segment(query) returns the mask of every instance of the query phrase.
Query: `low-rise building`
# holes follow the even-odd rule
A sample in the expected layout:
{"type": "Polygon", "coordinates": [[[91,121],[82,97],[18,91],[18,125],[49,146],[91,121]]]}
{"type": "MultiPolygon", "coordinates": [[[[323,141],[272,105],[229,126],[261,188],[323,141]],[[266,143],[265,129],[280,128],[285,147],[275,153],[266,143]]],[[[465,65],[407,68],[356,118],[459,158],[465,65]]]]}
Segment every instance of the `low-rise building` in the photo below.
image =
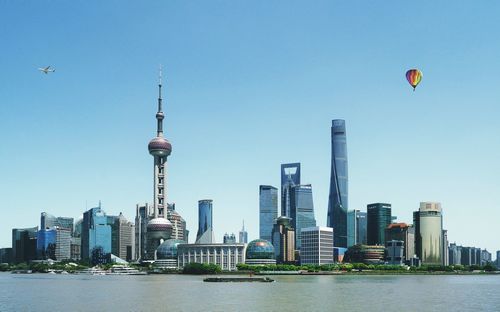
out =
{"type": "Polygon", "coordinates": [[[273,245],[269,241],[261,239],[257,239],[252,241],[247,245],[245,263],[251,265],[261,265],[276,264],[275,255],[275,251],[273,245]]]}
{"type": "Polygon", "coordinates": [[[232,271],[236,270],[236,265],[245,262],[245,244],[225,244],[215,243],[213,244],[180,244],[177,246],[178,258],[178,267],[181,268],[190,263],[216,264],[216,265],[220,266],[223,271],[232,271]]]}

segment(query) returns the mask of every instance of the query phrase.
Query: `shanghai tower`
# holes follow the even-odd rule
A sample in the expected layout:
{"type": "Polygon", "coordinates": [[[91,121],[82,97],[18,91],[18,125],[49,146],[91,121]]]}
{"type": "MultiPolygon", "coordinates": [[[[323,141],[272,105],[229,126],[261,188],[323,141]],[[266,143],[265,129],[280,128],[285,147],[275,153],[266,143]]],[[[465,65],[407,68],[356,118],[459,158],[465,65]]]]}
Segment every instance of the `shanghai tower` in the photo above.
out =
{"type": "Polygon", "coordinates": [[[330,189],[329,194],[328,207],[327,226],[334,228],[334,246],[347,248],[347,221],[348,199],[348,163],[347,156],[346,135],[345,120],[336,119],[332,121],[331,134],[332,147],[331,166],[330,189]]]}

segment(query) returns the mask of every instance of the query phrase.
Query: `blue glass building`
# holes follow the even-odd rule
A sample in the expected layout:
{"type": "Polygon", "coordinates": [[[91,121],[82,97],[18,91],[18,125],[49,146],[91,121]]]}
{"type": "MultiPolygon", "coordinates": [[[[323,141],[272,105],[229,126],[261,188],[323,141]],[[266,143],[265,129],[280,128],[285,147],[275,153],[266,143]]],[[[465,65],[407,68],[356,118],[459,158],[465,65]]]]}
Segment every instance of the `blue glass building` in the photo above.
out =
{"type": "Polygon", "coordinates": [[[198,205],[199,219],[198,230],[197,234],[196,243],[208,244],[215,243],[213,232],[213,201],[209,199],[204,200],[199,200],[198,205]]]}
{"type": "Polygon", "coordinates": [[[275,187],[267,185],[260,185],[259,188],[259,238],[268,241],[272,241],[272,232],[273,226],[275,221],[278,216],[278,189],[275,187]]]}
{"type": "Polygon", "coordinates": [[[385,203],[375,203],[367,205],[367,241],[368,245],[381,245],[385,246],[386,241],[385,236],[385,231],[392,221],[391,204],[385,203]]]}
{"type": "Polygon", "coordinates": [[[366,245],[367,243],[367,213],[359,210],[352,210],[348,211],[347,218],[347,227],[348,231],[347,242],[347,246],[350,247],[357,244],[361,244],[366,245]]]}
{"type": "Polygon", "coordinates": [[[332,147],[330,187],[328,204],[327,227],[334,227],[334,246],[339,247],[347,247],[347,221],[348,199],[348,165],[346,139],[346,129],[344,120],[337,119],[332,121],[331,134],[332,147]]]}
{"type": "Polygon", "coordinates": [[[295,230],[295,249],[300,251],[301,243],[301,228],[316,227],[316,221],[314,215],[314,209],[312,193],[312,187],[309,183],[308,185],[296,185],[291,188],[291,204],[290,217],[292,220],[292,226],[295,230]]]}
{"type": "Polygon", "coordinates": [[[300,185],[300,163],[290,163],[288,164],[282,164],[281,167],[281,216],[285,216],[290,217],[290,196],[291,188],[295,185],[300,185]]]}
{"type": "Polygon", "coordinates": [[[85,212],[83,216],[81,240],[81,255],[82,259],[87,260],[91,259],[94,250],[99,250],[99,258],[111,254],[112,241],[111,232],[111,226],[105,213],[100,207],[93,208],[85,212]]]}
{"type": "Polygon", "coordinates": [[[56,238],[57,232],[55,228],[47,229],[46,228],[38,231],[37,234],[37,259],[51,259],[55,260],[56,238]]]}

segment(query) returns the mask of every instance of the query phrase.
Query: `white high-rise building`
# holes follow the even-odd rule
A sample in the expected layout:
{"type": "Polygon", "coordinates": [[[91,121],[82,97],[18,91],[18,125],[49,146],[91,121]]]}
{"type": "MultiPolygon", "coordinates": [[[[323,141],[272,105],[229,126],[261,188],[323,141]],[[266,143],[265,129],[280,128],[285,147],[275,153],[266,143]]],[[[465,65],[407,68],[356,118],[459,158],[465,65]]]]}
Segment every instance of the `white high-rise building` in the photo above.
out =
{"type": "Polygon", "coordinates": [[[313,227],[303,228],[301,232],[300,263],[305,264],[317,265],[330,264],[334,263],[334,258],[333,251],[334,243],[333,245],[334,237],[333,228],[317,226],[318,227],[313,227]]]}

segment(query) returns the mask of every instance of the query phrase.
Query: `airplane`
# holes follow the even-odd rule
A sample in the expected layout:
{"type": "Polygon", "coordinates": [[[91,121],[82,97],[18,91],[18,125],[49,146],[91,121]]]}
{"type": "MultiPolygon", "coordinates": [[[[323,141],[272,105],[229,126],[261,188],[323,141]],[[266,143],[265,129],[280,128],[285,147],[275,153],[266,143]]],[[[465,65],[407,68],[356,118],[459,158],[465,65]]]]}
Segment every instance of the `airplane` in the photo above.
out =
{"type": "Polygon", "coordinates": [[[38,68],[38,70],[46,74],[48,74],[50,72],[55,72],[55,69],[50,69],[51,66],[48,66],[44,68],[38,68]]]}

